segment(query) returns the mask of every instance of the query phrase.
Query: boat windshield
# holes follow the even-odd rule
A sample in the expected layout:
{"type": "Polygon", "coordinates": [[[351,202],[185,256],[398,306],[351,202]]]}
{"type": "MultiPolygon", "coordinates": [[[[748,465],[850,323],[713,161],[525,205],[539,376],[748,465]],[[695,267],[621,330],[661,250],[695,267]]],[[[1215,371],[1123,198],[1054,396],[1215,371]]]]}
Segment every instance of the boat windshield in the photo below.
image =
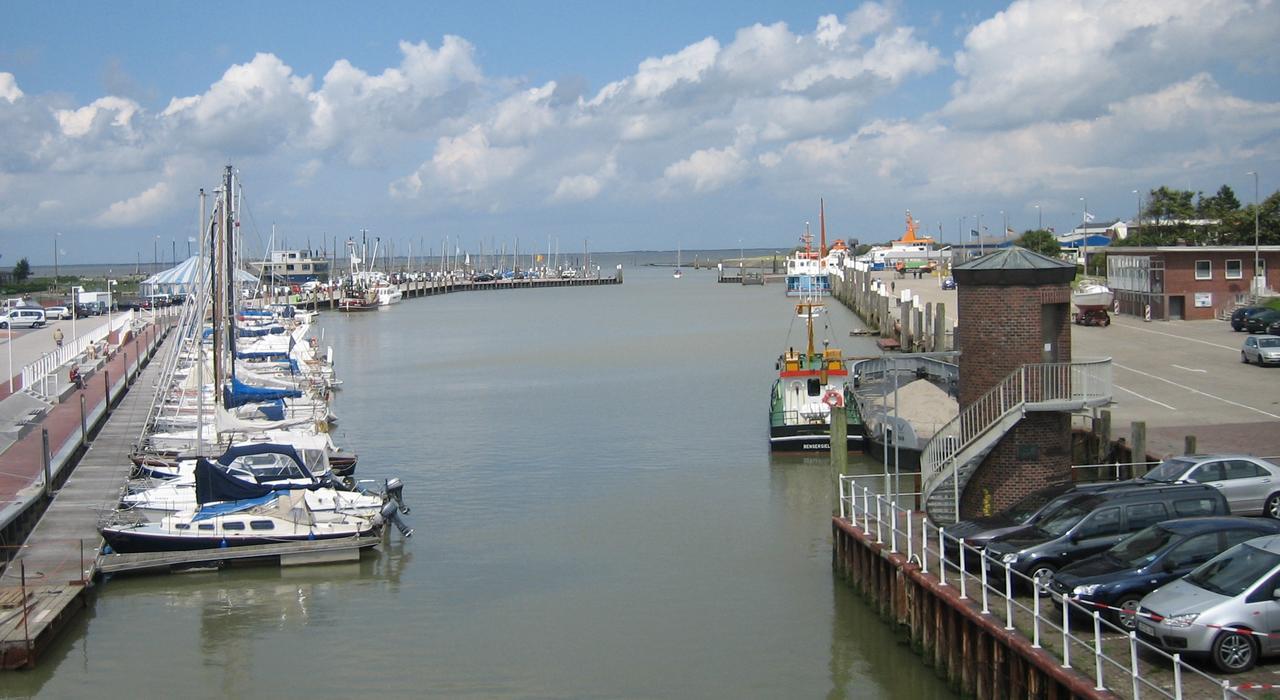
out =
{"type": "Polygon", "coordinates": [[[1243,543],[1218,556],[1189,573],[1184,580],[1198,587],[1223,596],[1233,597],[1240,594],[1280,564],[1280,555],[1243,543]]]}
{"type": "Polygon", "coordinates": [[[1173,482],[1179,480],[1195,463],[1194,461],[1180,458],[1172,458],[1166,460],[1141,477],[1145,481],[1173,482]]]}
{"type": "Polygon", "coordinates": [[[1132,568],[1139,568],[1151,563],[1161,551],[1165,550],[1168,545],[1181,539],[1177,534],[1157,525],[1147,528],[1134,534],[1118,543],[1109,550],[1107,554],[1132,568]]]}

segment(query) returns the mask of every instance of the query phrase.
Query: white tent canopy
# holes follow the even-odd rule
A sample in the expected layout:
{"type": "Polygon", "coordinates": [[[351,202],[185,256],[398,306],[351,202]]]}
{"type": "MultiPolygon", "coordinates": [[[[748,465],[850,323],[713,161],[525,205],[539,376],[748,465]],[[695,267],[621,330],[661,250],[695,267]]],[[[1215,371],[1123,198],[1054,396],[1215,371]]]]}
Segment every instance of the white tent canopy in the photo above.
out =
{"type": "MultiPolygon", "coordinates": [[[[195,255],[172,268],[159,272],[140,283],[142,295],[163,294],[192,294],[197,277],[202,265],[207,275],[210,262],[208,258],[195,255]]],[[[241,285],[256,286],[258,278],[246,271],[237,268],[235,275],[237,283],[241,285]]]]}

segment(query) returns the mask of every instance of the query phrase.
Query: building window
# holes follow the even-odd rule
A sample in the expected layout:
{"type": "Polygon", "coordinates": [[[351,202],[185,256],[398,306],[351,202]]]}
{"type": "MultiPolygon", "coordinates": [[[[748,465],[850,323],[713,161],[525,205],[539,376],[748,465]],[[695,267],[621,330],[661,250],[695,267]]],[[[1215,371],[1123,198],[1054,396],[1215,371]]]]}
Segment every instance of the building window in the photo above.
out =
{"type": "Polygon", "coordinates": [[[1243,279],[1242,260],[1235,259],[1237,260],[1225,260],[1225,279],[1243,279]]]}
{"type": "Polygon", "coordinates": [[[1207,280],[1212,278],[1211,269],[1211,261],[1207,260],[1197,260],[1195,263],[1195,280],[1207,280]]]}

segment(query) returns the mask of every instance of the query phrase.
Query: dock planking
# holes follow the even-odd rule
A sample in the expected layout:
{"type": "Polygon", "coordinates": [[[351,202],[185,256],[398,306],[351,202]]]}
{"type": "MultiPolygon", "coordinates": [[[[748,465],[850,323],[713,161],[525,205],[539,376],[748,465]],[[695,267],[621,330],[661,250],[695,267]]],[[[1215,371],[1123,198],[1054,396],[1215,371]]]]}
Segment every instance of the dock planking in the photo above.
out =
{"type": "MultiPolygon", "coordinates": [[[[90,381],[88,401],[102,402],[106,394],[105,382],[116,376],[110,395],[112,404],[106,420],[16,556],[0,576],[0,669],[30,667],[66,622],[87,604],[86,593],[97,571],[101,540],[98,530],[99,514],[115,506],[131,469],[129,455],[147,417],[153,397],[152,392],[144,390],[124,392],[127,366],[133,383],[149,389],[159,378],[159,363],[138,367],[140,351],[119,352],[107,368],[101,387],[90,381]]],[[[62,423],[75,423],[74,430],[79,431],[80,413],[78,402],[66,402],[54,407],[44,419],[51,434],[68,429],[62,423]]],[[[149,335],[155,342],[144,362],[164,340],[164,335],[149,335]]],[[[41,442],[40,433],[34,432],[26,438],[41,442]]]]}

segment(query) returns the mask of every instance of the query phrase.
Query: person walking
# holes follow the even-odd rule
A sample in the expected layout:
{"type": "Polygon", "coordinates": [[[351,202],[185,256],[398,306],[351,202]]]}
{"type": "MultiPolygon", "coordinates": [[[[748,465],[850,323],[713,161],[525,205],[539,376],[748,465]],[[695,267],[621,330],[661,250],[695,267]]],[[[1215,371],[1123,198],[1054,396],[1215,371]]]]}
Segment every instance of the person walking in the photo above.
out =
{"type": "Polygon", "coordinates": [[[53,338],[57,347],[60,348],[63,346],[64,334],[61,328],[55,328],[53,332],[53,338]]]}

